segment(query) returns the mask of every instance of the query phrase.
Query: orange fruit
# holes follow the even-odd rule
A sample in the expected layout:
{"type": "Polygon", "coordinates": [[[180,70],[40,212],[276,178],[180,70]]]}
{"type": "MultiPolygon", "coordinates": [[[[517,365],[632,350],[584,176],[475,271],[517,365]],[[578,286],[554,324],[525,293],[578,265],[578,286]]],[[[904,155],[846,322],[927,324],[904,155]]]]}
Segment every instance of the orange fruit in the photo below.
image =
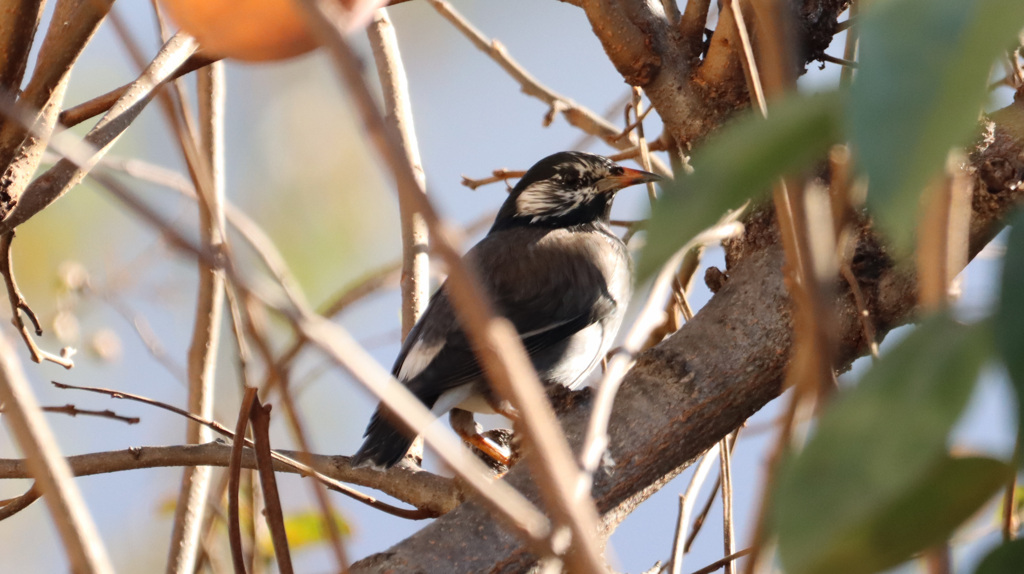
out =
{"type": "MultiPolygon", "coordinates": [[[[196,38],[206,55],[250,61],[262,61],[284,59],[300,55],[317,47],[317,41],[307,26],[305,18],[295,0],[160,0],[170,16],[182,30],[196,38]]],[[[379,0],[339,0],[353,17],[352,26],[359,24],[378,6],[385,3],[379,0]]]]}

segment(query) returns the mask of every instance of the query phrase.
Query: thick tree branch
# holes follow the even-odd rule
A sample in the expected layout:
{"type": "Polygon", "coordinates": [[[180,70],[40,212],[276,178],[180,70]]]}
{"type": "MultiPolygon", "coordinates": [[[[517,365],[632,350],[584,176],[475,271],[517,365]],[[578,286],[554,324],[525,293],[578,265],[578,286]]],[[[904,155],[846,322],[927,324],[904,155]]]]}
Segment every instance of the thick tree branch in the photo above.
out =
{"type": "MultiPolygon", "coordinates": [[[[783,256],[771,211],[761,210],[748,221],[746,237],[728,245],[729,279],[705,307],[673,336],[641,355],[619,391],[610,425],[610,453],[616,464],[597,475],[593,493],[608,531],[697,457],[779,394],[793,344],[791,301],[783,281],[783,256]]],[[[535,561],[515,536],[503,530],[482,507],[469,502],[389,550],[353,565],[353,572],[411,571],[424,572],[523,572],[535,561]]],[[[1001,220],[1024,197],[1024,133],[1015,133],[990,123],[984,136],[970,157],[973,192],[970,251],[974,255],[1001,229],[1001,220]]],[[[894,265],[869,229],[861,227],[853,271],[879,334],[913,320],[916,304],[916,284],[909,272],[894,265]]],[[[845,367],[869,349],[850,288],[840,282],[836,301],[837,368],[845,367]]],[[[563,406],[560,419],[574,448],[580,446],[590,413],[589,400],[575,400],[563,406]]],[[[1000,126],[1024,123],[1024,101],[993,115],[1000,126]]],[[[516,467],[506,478],[513,486],[536,497],[527,468],[516,467]]]]}
{"type": "MultiPolygon", "coordinates": [[[[609,58],[628,83],[642,87],[663,120],[666,130],[684,152],[716,128],[737,110],[747,107],[749,101],[738,53],[739,47],[735,23],[727,11],[721,17],[705,59],[700,60],[704,31],[703,2],[689,2],[679,26],[671,26],[652,3],[621,0],[582,0],[582,4],[595,34],[601,41],[609,58]]],[[[837,18],[846,8],[849,0],[788,0],[802,36],[802,63],[820,57],[834,32],[837,18]]]]}
{"type": "Polygon", "coordinates": [[[0,97],[12,102],[21,86],[33,40],[45,6],[44,0],[13,0],[5,5],[5,17],[0,19],[0,53],[5,55],[0,61],[0,97]]]}
{"type": "MultiPolygon", "coordinates": [[[[18,202],[38,165],[47,140],[57,119],[72,67],[110,9],[113,0],[60,0],[56,5],[49,29],[37,55],[35,68],[28,83],[18,99],[18,103],[26,113],[32,114],[33,132],[13,121],[0,121],[0,165],[4,169],[0,182],[0,219],[5,218],[18,202]],[[76,25],[68,26],[72,22],[76,25]]],[[[9,95],[0,98],[5,103],[12,101],[9,95]]],[[[17,49],[14,54],[3,55],[17,57],[17,49]]]]}

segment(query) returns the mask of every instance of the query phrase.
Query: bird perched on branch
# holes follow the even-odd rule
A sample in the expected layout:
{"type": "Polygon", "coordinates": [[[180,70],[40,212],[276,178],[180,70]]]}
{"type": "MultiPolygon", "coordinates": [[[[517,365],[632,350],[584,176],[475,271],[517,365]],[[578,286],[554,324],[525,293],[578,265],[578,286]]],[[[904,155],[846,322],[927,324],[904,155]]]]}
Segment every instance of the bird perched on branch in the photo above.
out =
{"type": "MultiPolygon", "coordinates": [[[[577,388],[608,351],[619,328],[632,291],[632,263],[625,244],[609,229],[609,213],[615,193],[628,186],[662,179],[655,174],[619,166],[606,158],[585,152],[560,152],[542,159],[525,173],[504,202],[488,234],[464,256],[493,300],[496,311],[514,325],[542,383],[577,388]]],[[[452,427],[465,440],[498,460],[508,455],[482,437],[471,413],[504,413],[500,400],[490,389],[465,332],[459,325],[444,284],[408,335],[393,367],[393,374],[438,417],[449,411],[452,427]]],[[[354,465],[392,466],[404,457],[415,437],[381,405],[374,414],[365,433],[365,441],[352,460],[354,465]]]]}

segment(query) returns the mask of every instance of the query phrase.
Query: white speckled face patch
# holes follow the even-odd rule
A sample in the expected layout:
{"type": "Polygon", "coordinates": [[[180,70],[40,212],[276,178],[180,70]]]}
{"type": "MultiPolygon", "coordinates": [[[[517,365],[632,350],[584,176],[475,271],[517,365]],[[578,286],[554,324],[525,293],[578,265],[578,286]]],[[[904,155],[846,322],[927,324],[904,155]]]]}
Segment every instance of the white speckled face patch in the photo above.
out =
{"type": "Polygon", "coordinates": [[[571,212],[590,200],[594,195],[607,191],[599,185],[603,178],[609,174],[609,166],[580,161],[562,165],[557,173],[546,179],[535,182],[521,192],[516,201],[516,213],[521,216],[532,216],[532,223],[544,218],[561,216],[571,212]]]}

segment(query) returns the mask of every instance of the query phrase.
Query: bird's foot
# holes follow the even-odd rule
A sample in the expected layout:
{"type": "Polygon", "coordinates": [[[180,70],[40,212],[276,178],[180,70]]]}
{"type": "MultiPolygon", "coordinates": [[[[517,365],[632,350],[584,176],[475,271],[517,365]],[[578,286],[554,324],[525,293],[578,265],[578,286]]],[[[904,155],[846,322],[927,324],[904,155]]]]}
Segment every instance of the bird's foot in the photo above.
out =
{"type": "Polygon", "coordinates": [[[456,408],[451,410],[449,416],[450,423],[455,433],[478,452],[487,456],[482,458],[490,458],[494,463],[489,465],[499,474],[504,472],[511,466],[512,456],[510,444],[511,433],[507,431],[500,435],[491,430],[482,434],[482,428],[475,420],[471,412],[456,408]],[[493,439],[486,435],[494,435],[493,439]]]}

